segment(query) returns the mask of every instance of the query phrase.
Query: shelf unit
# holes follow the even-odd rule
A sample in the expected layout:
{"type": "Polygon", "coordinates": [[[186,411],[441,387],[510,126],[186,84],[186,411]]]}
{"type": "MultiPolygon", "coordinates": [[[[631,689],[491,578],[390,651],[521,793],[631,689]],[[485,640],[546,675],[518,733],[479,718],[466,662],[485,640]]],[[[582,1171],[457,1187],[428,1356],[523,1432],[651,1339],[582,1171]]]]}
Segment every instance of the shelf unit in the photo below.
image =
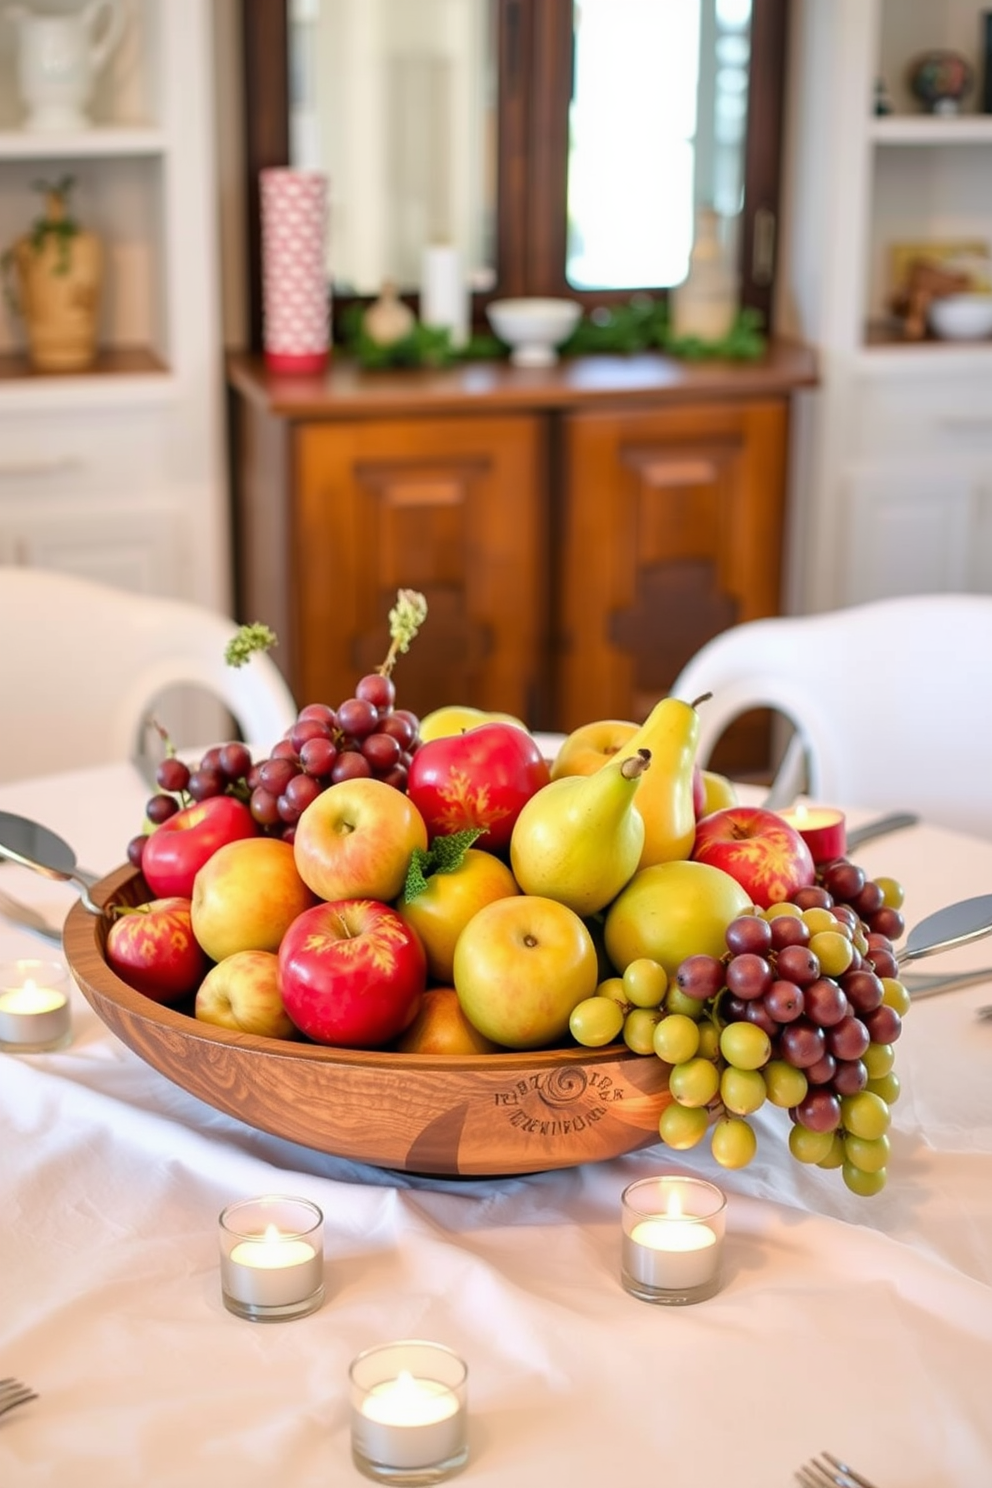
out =
{"type": "Polygon", "coordinates": [[[0,305],[0,562],[52,564],[130,587],[178,595],[227,611],[232,603],[224,446],[222,337],[220,327],[211,0],[126,0],[125,32],[97,82],[86,128],[73,133],[41,134],[25,129],[17,79],[15,26],[0,23],[0,248],[7,248],[41,211],[37,181],[72,176],[72,208],[82,225],[100,235],[105,253],[98,357],[83,373],[41,374],[30,367],[23,324],[7,305],[0,305]]]}
{"type": "Polygon", "coordinates": [[[777,325],[816,346],[821,358],[821,388],[798,399],[792,469],[792,511],[786,608],[811,612],[887,594],[936,590],[992,590],[992,339],[974,343],[906,340],[890,308],[895,245],[975,242],[992,256],[992,116],[976,113],[982,95],[985,0],[796,0],[792,21],[784,220],[777,325]],[[927,115],[911,94],[906,74],[913,59],[933,47],[959,51],[972,63],[976,84],[957,115],[927,115]],[[894,112],[874,114],[875,84],[884,79],[894,112]]]}

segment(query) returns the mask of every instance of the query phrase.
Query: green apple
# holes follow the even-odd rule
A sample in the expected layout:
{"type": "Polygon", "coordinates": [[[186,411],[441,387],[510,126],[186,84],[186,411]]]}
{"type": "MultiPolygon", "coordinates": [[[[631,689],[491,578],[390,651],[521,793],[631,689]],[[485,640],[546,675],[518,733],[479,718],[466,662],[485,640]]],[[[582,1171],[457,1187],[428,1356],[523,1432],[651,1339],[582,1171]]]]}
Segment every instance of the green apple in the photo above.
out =
{"type": "Polygon", "coordinates": [[[193,932],[199,944],[211,959],[218,962],[242,950],[277,951],[284,932],[298,915],[316,903],[316,897],[297,872],[292,844],[275,838],[255,837],[230,842],[217,850],[198,871],[193,883],[191,914],[193,932]]]}
{"type": "Polygon", "coordinates": [[[592,722],[581,726],[569,734],[561,744],[552,765],[551,779],[572,775],[588,775],[596,772],[620,751],[638,731],[638,725],[632,722],[611,719],[592,722]]]}
{"type": "Polygon", "coordinates": [[[494,901],[477,912],[461,932],[454,951],[454,983],[462,1009],[472,1025],[493,1043],[519,1050],[547,1047],[566,1039],[571,1013],[578,1003],[594,994],[599,979],[597,956],[592,937],[580,917],[562,903],[540,896],[516,895],[494,901]]]}
{"type": "Polygon", "coordinates": [[[285,1011],[280,985],[278,957],[269,951],[245,950],[224,958],[209,970],[196,993],[195,1016],[199,1020],[232,1030],[278,1039],[291,1039],[297,1037],[297,1030],[285,1011]]]}
{"type": "Polygon", "coordinates": [[[465,852],[458,867],[430,872],[422,891],[407,899],[405,894],[395,903],[400,915],[417,933],[426,951],[429,978],[440,985],[448,985],[452,982],[454,949],[461,931],[480,909],[490,902],[519,893],[519,887],[509,867],[496,855],[470,847],[465,852]]]}
{"type": "Polygon", "coordinates": [[[638,871],[608,908],[604,925],[604,942],[611,962],[621,976],[629,964],[640,957],[647,957],[661,964],[672,979],[681,962],[690,955],[702,953],[718,957],[726,952],[725,931],[731,920],[753,908],[748,894],[728,872],[710,865],[684,859],[649,866],[638,871]]]}
{"type": "Polygon", "coordinates": [[[455,735],[484,723],[501,722],[512,724],[529,732],[525,723],[515,716],[507,713],[486,711],[466,705],[447,705],[425,715],[420,721],[419,736],[422,742],[455,735]]]}
{"type": "Polygon", "coordinates": [[[739,804],[736,788],[729,778],[717,772],[705,769],[701,771],[703,791],[703,809],[700,815],[708,815],[715,811],[739,804]]]}

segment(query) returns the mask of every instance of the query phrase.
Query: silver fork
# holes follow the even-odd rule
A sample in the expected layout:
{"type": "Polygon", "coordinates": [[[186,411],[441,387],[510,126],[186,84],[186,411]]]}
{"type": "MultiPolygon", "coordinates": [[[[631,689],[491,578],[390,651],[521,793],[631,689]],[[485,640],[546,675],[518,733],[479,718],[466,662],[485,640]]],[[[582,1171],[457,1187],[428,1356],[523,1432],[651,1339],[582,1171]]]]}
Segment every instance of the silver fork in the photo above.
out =
{"type": "Polygon", "coordinates": [[[806,1488],[875,1488],[875,1485],[848,1465],[824,1450],[818,1457],[812,1458],[795,1472],[796,1481],[806,1488]]]}
{"type": "Polygon", "coordinates": [[[0,1415],[24,1403],[38,1398],[37,1394],[30,1387],[11,1377],[0,1379],[0,1415]]]}

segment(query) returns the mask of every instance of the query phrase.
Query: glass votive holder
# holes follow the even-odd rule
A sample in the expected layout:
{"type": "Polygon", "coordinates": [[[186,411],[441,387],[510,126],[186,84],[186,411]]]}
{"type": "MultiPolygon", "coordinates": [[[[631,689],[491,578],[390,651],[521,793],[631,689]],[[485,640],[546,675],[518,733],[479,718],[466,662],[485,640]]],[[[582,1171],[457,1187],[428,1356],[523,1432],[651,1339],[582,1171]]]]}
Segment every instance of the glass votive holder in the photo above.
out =
{"type": "Polygon", "coordinates": [[[460,1357],[443,1345],[417,1340],[404,1340],[372,1348],[359,1355],[350,1365],[352,1459],[362,1473],[376,1480],[400,1485],[437,1484],[457,1472],[468,1459],[467,1418],[467,1367],[460,1357]]]}
{"type": "Polygon", "coordinates": [[[289,1320],[307,1315],[320,1308],[324,1297],[323,1218],[321,1210],[308,1200],[272,1195],[235,1202],[224,1209],[219,1218],[223,1301],[228,1310],[240,1317],[259,1322],[289,1320]]]}
{"type": "Polygon", "coordinates": [[[22,1053],[44,1052],[62,1049],[70,1043],[72,1034],[67,970],[62,963],[29,958],[0,964],[0,1050],[22,1053]]]}
{"type": "Polygon", "coordinates": [[[660,1175],[634,1181],[622,1194],[622,1284],[630,1294],[642,1300],[666,1305],[682,1305],[703,1301],[720,1289],[726,1213],[726,1196],[718,1187],[704,1180],[680,1175],[660,1175]]]}

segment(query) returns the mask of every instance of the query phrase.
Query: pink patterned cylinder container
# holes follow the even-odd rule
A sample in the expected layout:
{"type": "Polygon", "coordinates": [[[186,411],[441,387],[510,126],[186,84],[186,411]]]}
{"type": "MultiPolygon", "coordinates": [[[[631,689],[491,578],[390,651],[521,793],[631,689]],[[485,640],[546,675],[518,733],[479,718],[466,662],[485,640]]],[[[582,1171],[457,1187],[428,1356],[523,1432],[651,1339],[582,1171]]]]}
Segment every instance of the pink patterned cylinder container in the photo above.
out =
{"type": "Polygon", "coordinates": [[[325,256],[328,186],[327,177],[320,172],[287,168],[264,168],[260,173],[261,239],[263,306],[263,345],[266,364],[273,372],[312,373],[325,369],[330,348],[330,295],[325,256]]]}

